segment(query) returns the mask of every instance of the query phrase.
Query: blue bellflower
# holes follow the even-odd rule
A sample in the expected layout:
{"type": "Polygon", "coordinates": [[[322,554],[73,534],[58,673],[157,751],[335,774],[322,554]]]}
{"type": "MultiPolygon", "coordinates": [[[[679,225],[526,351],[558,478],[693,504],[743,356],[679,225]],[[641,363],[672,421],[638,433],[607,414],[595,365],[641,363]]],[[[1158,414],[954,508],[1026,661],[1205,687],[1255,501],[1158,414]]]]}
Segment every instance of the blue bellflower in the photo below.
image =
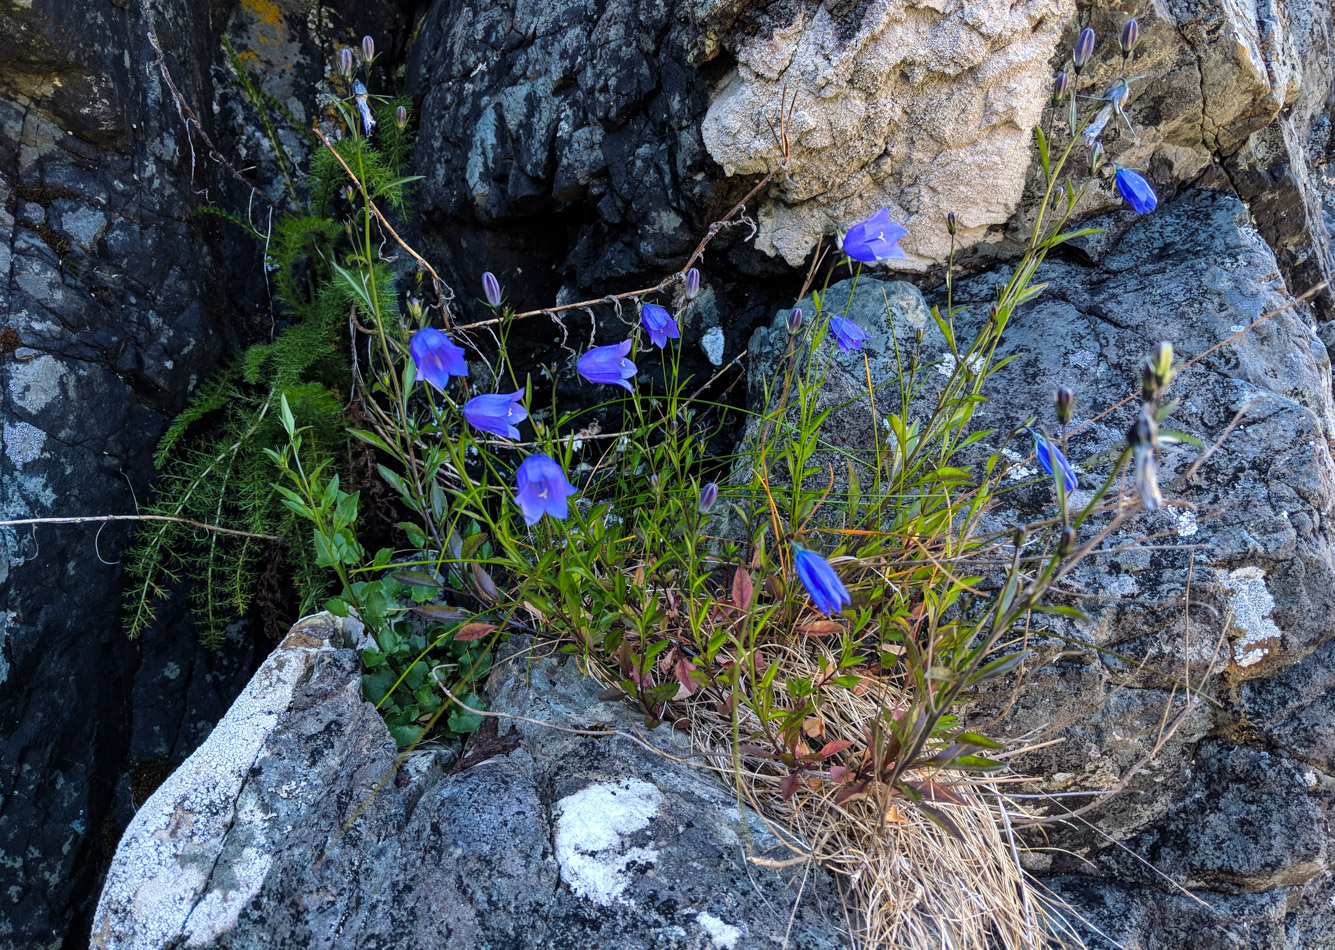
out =
{"type": "Polygon", "coordinates": [[[1115,181],[1117,189],[1126,202],[1139,214],[1144,214],[1154,210],[1157,205],[1157,196],[1149,182],[1141,175],[1133,170],[1119,167],[1116,172],[1115,181]]]}
{"type": "Polygon", "coordinates": [[[850,352],[862,349],[863,344],[867,338],[867,334],[853,321],[840,317],[835,316],[830,318],[830,330],[834,334],[836,342],[844,352],[850,352]]]}
{"type": "Polygon", "coordinates": [[[851,258],[864,263],[872,263],[895,259],[903,259],[907,257],[903,249],[897,246],[897,242],[907,235],[907,230],[891,221],[889,209],[882,207],[872,218],[851,227],[843,238],[842,251],[851,258]]]}
{"type": "Polygon", "coordinates": [[[368,93],[367,89],[360,79],[354,82],[353,88],[356,104],[362,118],[366,135],[370,136],[376,123],[369,106],[368,93]]]}
{"type": "Polygon", "coordinates": [[[514,499],[523,514],[527,525],[531,527],[546,514],[563,521],[569,514],[567,500],[569,496],[577,493],[577,489],[567,481],[564,473],[559,465],[546,455],[534,455],[525,459],[518,468],[516,479],[517,491],[514,499]]]}
{"type": "Polygon", "coordinates": [[[625,357],[631,349],[632,342],[628,339],[617,344],[594,347],[580,357],[577,363],[577,369],[580,375],[591,382],[612,385],[619,385],[632,392],[632,388],[627,380],[634,377],[637,371],[636,365],[625,357]]]}
{"type": "Polygon", "coordinates": [[[455,344],[439,329],[429,327],[418,331],[411,339],[410,352],[416,368],[417,375],[442,392],[451,376],[467,377],[468,373],[464,350],[455,344]]]}
{"type": "Polygon", "coordinates": [[[669,312],[661,306],[654,304],[643,304],[641,312],[641,320],[642,324],[649,334],[651,342],[660,348],[665,347],[668,338],[679,339],[680,335],[678,325],[669,312]]]}
{"type": "Polygon", "coordinates": [[[794,543],[793,549],[796,572],[818,610],[828,616],[840,611],[851,602],[851,596],[830,564],[818,555],[794,543]]]}
{"type": "Polygon", "coordinates": [[[1074,469],[1058,446],[1045,438],[1035,431],[1034,436],[1038,461],[1043,470],[1048,476],[1052,477],[1055,469],[1060,471],[1063,477],[1064,489],[1067,494],[1073,491],[1078,485],[1078,477],[1074,469]]]}
{"type": "Polygon", "coordinates": [[[522,389],[510,394],[484,394],[473,397],[465,403],[462,410],[465,420],[473,428],[499,436],[518,439],[520,434],[515,425],[527,418],[528,414],[521,401],[526,391],[522,389]]]}

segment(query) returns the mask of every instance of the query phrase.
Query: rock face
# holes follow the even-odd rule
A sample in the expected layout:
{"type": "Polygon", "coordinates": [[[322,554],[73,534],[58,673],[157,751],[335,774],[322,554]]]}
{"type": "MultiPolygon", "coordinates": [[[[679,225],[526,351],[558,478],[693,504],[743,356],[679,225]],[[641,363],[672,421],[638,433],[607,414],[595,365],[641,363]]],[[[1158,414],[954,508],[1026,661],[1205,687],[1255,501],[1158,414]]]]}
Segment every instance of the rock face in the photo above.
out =
{"type": "MultiPolygon", "coordinates": [[[[775,871],[746,864],[746,833],[758,854],[781,858],[790,853],[754,818],[744,833],[729,793],[703,773],[626,739],[581,737],[543,724],[585,729],[592,723],[629,721],[621,707],[598,701],[599,685],[581,675],[572,662],[513,646],[491,676],[492,711],[528,717],[473,739],[468,756],[454,767],[438,753],[421,750],[367,804],[367,796],[395,765],[394,745],[374,708],[361,699],[359,659],[350,647],[361,626],[322,615],[301,622],[262,667],[213,734],[139,811],[118,850],[95,916],[92,946],[100,948],[303,946],[312,948],[418,946],[483,947],[760,948],[784,941],[798,949],[841,946],[825,914],[838,908],[831,885],[820,873],[810,879],[788,932],[793,898],[775,871]]],[[[651,734],[655,744],[677,757],[688,751],[665,729],[651,734]]]]}
{"type": "MultiPolygon", "coordinates": [[[[1335,563],[1328,524],[1335,504],[1334,410],[1328,354],[1299,308],[1279,313],[1180,374],[1171,393],[1183,401],[1166,424],[1212,444],[1243,410],[1239,426],[1192,480],[1174,483],[1197,453],[1169,450],[1159,470],[1168,496],[1191,504],[1142,515],[1107,542],[1116,549],[1150,533],[1157,550],[1128,550],[1084,562],[1062,585],[1093,622],[1052,626],[1069,641],[1030,636],[1036,657],[1021,692],[979,701],[972,713],[983,722],[1014,698],[1003,725],[1011,734],[1063,741],[1016,761],[1018,771],[1042,777],[1047,791],[1126,789],[1084,819],[1046,830],[1045,849],[1027,855],[1028,866],[1121,945],[1172,948],[1242,945],[1270,950],[1335,946],[1328,903],[1332,894],[1331,820],[1335,815],[1335,761],[1327,734],[1335,683],[1335,563]],[[1187,679],[1209,699],[1189,704],[1169,678],[1187,679]],[[1167,722],[1181,718],[1157,755],[1145,762],[1167,722]]],[[[1035,278],[1049,289],[1015,316],[996,358],[1016,357],[991,383],[977,425],[1007,434],[1033,414],[1052,431],[1051,393],[1071,385],[1079,398],[1069,454],[1076,464],[1122,445],[1135,408],[1131,404],[1085,426],[1091,417],[1136,391],[1135,368],[1161,338],[1189,359],[1288,302],[1275,260],[1236,197],[1220,192],[1188,192],[1169,208],[1138,219],[1126,211],[1099,222],[1110,231],[1088,254],[1046,263],[1035,278]]],[[[867,330],[873,380],[894,372],[890,327],[904,343],[925,314],[925,301],[909,285],[862,277],[848,314],[867,330]]],[[[1039,486],[1010,494],[989,517],[1002,530],[1052,512],[1051,488],[1039,486]]],[[[781,314],[751,342],[753,385],[774,377],[786,338],[781,314]]],[[[834,415],[823,437],[844,448],[869,446],[865,399],[834,415]]],[[[827,393],[832,405],[866,390],[863,361],[839,356],[832,361],[827,393]]],[[[1010,271],[997,270],[956,287],[956,300],[991,300],[1010,271]]],[[[929,380],[944,363],[940,338],[928,332],[923,343],[929,380]]],[[[848,283],[829,289],[826,303],[838,309],[848,300],[848,283]]],[[[1013,467],[1015,479],[1033,478],[1037,465],[1013,467]]],[[[1090,476],[1074,496],[1077,505],[1096,481],[1090,476]]]]}

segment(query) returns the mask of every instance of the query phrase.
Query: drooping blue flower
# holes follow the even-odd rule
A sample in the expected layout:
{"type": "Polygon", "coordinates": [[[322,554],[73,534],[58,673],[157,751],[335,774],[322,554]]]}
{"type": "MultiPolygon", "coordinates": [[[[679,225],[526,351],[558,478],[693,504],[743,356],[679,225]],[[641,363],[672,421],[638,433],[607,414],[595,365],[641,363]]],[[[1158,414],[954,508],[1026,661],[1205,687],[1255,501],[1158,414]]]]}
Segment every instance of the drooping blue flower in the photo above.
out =
{"type": "Polygon", "coordinates": [[[819,612],[828,616],[840,611],[851,602],[851,596],[830,564],[818,555],[793,543],[794,562],[797,574],[819,612]]]}
{"type": "Polygon", "coordinates": [[[830,330],[834,335],[837,343],[844,352],[850,352],[862,349],[863,344],[867,338],[867,334],[853,321],[838,316],[830,317],[830,330]]]}
{"type": "Polygon", "coordinates": [[[1069,494],[1078,486],[1078,476],[1060,448],[1035,431],[1034,436],[1038,461],[1043,470],[1048,476],[1052,477],[1055,469],[1062,473],[1065,492],[1069,494]]]}
{"type": "Polygon", "coordinates": [[[430,327],[417,331],[410,343],[410,352],[416,368],[417,375],[442,392],[447,384],[450,376],[467,377],[468,373],[464,350],[452,342],[445,333],[435,328],[430,327]]]}
{"type": "Polygon", "coordinates": [[[643,304],[641,312],[641,323],[648,332],[652,343],[661,348],[665,347],[668,338],[676,339],[680,337],[678,325],[669,312],[661,306],[654,304],[643,304]]]}
{"type": "Polygon", "coordinates": [[[474,396],[465,403],[462,410],[465,420],[475,429],[511,439],[518,439],[520,435],[516,425],[529,415],[521,402],[526,392],[522,389],[510,394],[497,393],[474,396]]]}
{"type": "Polygon", "coordinates": [[[353,88],[356,104],[362,118],[366,135],[370,136],[376,123],[369,106],[368,91],[362,81],[359,79],[354,82],[353,88]]]}
{"type": "Polygon", "coordinates": [[[626,357],[631,348],[632,342],[628,339],[617,344],[594,347],[580,357],[577,363],[577,370],[585,379],[595,383],[621,386],[629,390],[633,389],[627,381],[637,373],[636,365],[626,357]]]}
{"type": "Polygon", "coordinates": [[[563,521],[569,515],[567,498],[578,490],[568,482],[560,466],[546,455],[534,455],[525,459],[518,468],[516,479],[517,491],[514,498],[523,515],[528,526],[533,526],[546,514],[563,521]]]}
{"type": "Polygon", "coordinates": [[[897,246],[897,242],[907,235],[907,230],[891,220],[889,210],[883,207],[870,219],[852,226],[844,237],[842,247],[844,253],[855,260],[865,263],[872,263],[894,259],[903,259],[907,256],[903,249],[897,246]]]}
{"type": "Polygon", "coordinates": [[[1116,187],[1120,194],[1137,213],[1144,214],[1154,210],[1157,205],[1157,196],[1149,182],[1141,175],[1133,170],[1119,167],[1115,177],[1116,187]]]}

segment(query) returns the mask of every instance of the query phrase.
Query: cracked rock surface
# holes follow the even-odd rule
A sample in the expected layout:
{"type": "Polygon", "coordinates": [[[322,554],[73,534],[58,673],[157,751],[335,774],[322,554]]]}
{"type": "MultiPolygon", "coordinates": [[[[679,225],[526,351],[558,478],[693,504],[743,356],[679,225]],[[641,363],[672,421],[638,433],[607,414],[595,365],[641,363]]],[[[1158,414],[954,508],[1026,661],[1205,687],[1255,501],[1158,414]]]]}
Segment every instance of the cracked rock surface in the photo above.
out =
{"type": "MultiPolygon", "coordinates": [[[[367,796],[395,762],[395,747],[376,711],[361,699],[359,659],[351,647],[361,627],[323,614],[300,622],[263,665],[207,741],[141,808],[121,842],[95,915],[92,945],[100,950],[170,946],[351,948],[425,946],[469,948],[762,948],[778,944],[821,950],[841,946],[831,922],[838,906],[829,880],[814,872],[799,900],[796,881],[747,862],[746,835],[759,855],[781,859],[791,854],[752,815],[744,832],[730,792],[706,774],[620,737],[582,737],[534,723],[504,721],[451,771],[439,754],[421,749],[367,804],[367,796]]],[[[513,642],[488,682],[492,710],[571,728],[618,728],[631,721],[624,707],[598,701],[600,687],[563,657],[545,657],[513,642]]],[[[656,745],[677,757],[689,752],[667,729],[647,734],[656,745]]]]}

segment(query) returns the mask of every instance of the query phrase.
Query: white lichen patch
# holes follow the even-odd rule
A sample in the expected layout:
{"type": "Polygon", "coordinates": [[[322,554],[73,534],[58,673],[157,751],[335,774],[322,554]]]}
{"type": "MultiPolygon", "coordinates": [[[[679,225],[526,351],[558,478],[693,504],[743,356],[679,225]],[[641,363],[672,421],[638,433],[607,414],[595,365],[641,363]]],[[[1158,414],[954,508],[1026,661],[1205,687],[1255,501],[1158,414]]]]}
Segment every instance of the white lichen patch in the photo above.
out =
{"type": "Polygon", "coordinates": [[[34,414],[41,412],[49,403],[61,397],[61,383],[69,374],[68,367],[55,357],[44,354],[31,360],[12,362],[9,368],[9,387],[11,396],[16,404],[25,411],[34,414]]]}
{"type": "Polygon", "coordinates": [[[698,912],[696,918],[698,923],[709,935],[714,947],[720,950],[732,950],[744,932],[740,928],[726,923],[719,918],[705,912],[698,912]]]}
{"type": "Polygon", "coordinates": [[[1232,597],[1232,624],[1234,661],[1238,667],[1249,667],[1265,659],[1282,638],[1282,632],[1270,618],[1275,606],[1274,599],[1266,584],[1264,572],[1257,566],[1246,566],[1230,572],[1221,570],[1217,572],[1221,584],[1232,597]]]}
{"type": "Polygon", "coordinates": [[[16,467],[21,467],[39,457],[44,447],[47,436],[45,432],[26,422],[7,423],[3,424],[3,440],[6,455],[16,467]]]}
{"type": "Polygon", "coordinates": [[[1177,533],[1179,537],[1192,537],[1198,532],[1199,526],[1195,512],[1188,509],[1170,509],[1173,517],[1177,524],[1177,533]]]}
{"type": "MultiPolygon", "coordinates": [[[[949,379],[955,374],[958,362],[952,353],[946,352],[936,364],[937,372],[949,379]]],[[[965,361],[965,367],[970,373],[977,375],[983,369],[984,359],[983,354],[976,354],[965,361]]]]}
{"type": "Polygon", "coordinates": [[[1015,480],[1022,480],[1032,477],[1038,473],[1038,468],[1022,464],[1025,460],[1025,456],[1012,449],[1007,448],[1002,451],[1003,456],[1013,464],[1007,472],[1006,477],[1015,480]]]}
{"type": "Polygon", "coordinates": [[[591,786],[562,799],[557,803],[556,856],[563,880],[575,894],[605,907],[620,897],[630,883],[628,870],[632,864],[655,862],[658,854],[655,848],[630,846],[626,839],[647,827],[665,800],[657,786],[635,779],[626,779],[619,782],[591,786]]]}

